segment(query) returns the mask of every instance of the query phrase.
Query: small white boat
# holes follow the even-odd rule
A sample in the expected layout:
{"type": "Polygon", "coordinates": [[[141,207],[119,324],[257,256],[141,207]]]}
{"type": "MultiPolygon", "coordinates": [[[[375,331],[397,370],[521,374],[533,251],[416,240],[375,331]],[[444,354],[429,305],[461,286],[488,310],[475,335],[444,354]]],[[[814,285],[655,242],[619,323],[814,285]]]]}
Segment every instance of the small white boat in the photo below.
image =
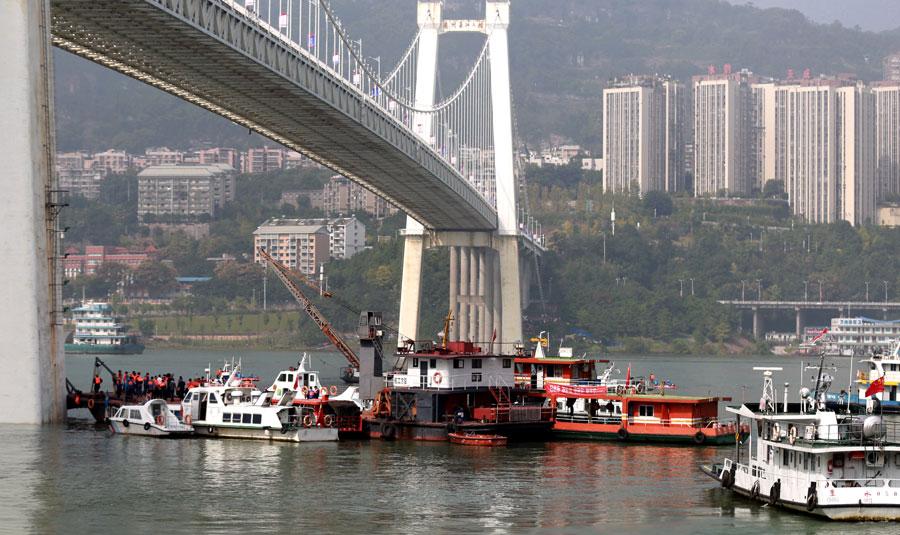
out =
{"type": "Polygon", "coordinates": [[[182,422],[177,415],[163,399],[153,399],[141,405],[125,405],[119,408],[115,414],[109,418],[109,424],[113,432],[123,434],[163,437],[190,436],[193,432],[193,427],[182,422]]]}

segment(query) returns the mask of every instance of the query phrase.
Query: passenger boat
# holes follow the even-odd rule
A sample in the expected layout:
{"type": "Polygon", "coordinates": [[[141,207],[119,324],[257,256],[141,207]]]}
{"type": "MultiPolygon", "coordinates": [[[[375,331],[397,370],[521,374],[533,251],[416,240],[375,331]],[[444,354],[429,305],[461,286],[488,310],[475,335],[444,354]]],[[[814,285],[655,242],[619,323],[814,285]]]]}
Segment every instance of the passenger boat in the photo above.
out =
{"type": "Polygon", "coordinates": [[[121,434],[138,435],[160,437],[178,437],[192,435],[194,430],[192,426],[185,424],[181,421],[177,412],[162,399],[153,399],[141,405],[122,405],[109,419],[109,426],[113,432],[121,434]]]}
{"type": "Polygon", "coordinates": [[[858,370],[856,377],[857,392],[849,394],[842,392],[838,394],[828,393],[827,398],[828,404],[837,407],[849,404],[855,411],[862,412],[868,407],[871,411],[871,404],[877,399],[885,413],[900,413],[900,339],[892,343],[890,350],[886,354],[877,348],[866,358],[859,362],[864,367],[858,370]],[[874,381],[882,380],[884,384],[884,392],[879,392],[868,399],[864,394],[874,381]]]}
{"type": "Polygon", "coordinates": [[[508,441],[507,437],[501,435],[491,434],[478,434],[469,432],[465,433],[456,432],[447,434],[450,442],[455,444],[472,446],[495,447],[499,447],[506,446],[508,441]]]}
{"type": "Polygon", "coordinates": [[[75,329],[65,344],[65,353],[110,354],[141,354],[145,347],[137,341],[136,336],[128,333],[128,327],[115,317],[111,306],[106,302],[86,301],[83,305],[73,310],[73,318],[75,325],[75,329]]]}
{"type": "Polygon", "coordinates": [[[829,409],[826,405],[826,393],[833,378],[820,370],[814,390],[801,388],[799,403],[787,403],[787,384],[780,408],[774,384],[774,373],[782,368],[753,368],[763,372],[763,393],[758,406],[747,404],[727,409],[741,420],[753,422],[749,439],[735,447],[734,456],[716,464],[701,466],[702,471],[718,481],[723,488],[756,501],[834,520],[900,520],[900,430],[895,423],[885,423],[880,414],[854,415],[829,409]]]}
{"type": "MultiPolygon", "coordinates": [[[[338,441],[338,430],[335,426],[335,417],[326,413],[326,400],[295,404],[295,397],[301,390],[297,383],[301,376],[294,368],[279,373],[273,386],[263,392],[244,384],[237,366],[224,384],[209,383],[190,389],[182,402],[185,422],[194,426],[196,434],[210,437],[239,438],[297,442],[338,441]],[[287,382],[290,375],[290,385],[298,389],[285,389],[283,384],[287,382]]],[[[317,372],[305,372],[307,380],[317,377],[317,372]]],[[[302,389],[309,389],[304,385],[302,389]]]]}

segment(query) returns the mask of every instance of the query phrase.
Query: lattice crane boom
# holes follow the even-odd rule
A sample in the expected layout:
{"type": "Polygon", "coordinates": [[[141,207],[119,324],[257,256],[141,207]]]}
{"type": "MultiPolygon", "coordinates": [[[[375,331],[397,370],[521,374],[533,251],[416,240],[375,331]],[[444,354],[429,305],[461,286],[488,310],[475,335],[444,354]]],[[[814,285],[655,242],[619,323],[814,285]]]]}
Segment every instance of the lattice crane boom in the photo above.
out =
{"type": "Polygon", "coordinates": [[[275,273],[291,294],[321,331],[335,347],[346,358],[350,365],[358,369],[360,362],[358,356],[333,328],[314,304],[302,291],[294,281],[292,275],[312,287],[316,288],[300,274],[292,271],[271,256],[262,248],[257,248],[259,255],[274,269],[275,273]]]}

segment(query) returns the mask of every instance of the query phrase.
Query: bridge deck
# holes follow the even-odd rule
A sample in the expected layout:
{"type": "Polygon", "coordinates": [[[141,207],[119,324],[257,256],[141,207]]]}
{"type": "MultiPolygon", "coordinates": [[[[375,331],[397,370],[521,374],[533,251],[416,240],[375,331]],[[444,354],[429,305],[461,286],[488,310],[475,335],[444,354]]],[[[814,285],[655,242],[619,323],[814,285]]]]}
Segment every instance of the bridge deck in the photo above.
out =
{"type": "Polygon", "coordinates": [[[497,228],[496,211],[463,177],[409,129],[382,110],[356,88],[327,69],[319,60],[288,42],[239,7],[226,0],[51,0],[54,44],[69,51],[167,91],[257,131],[357,181],[396,204],[431,230],[492,230],[497,228]]]}

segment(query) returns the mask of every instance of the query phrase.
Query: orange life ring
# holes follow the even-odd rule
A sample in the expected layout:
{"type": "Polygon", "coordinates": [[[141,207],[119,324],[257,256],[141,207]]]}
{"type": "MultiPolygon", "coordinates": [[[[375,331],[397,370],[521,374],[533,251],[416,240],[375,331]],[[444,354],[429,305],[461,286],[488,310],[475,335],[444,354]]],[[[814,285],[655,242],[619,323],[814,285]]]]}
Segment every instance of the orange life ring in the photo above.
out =
{"type": "Polygon", "coordinates": [[[157,425],[163,426],[165,422],[165,419],[163,415],[161,414],[159,415],[157,415],[156,420],[157,425]]]}
{"type": "Polygon", "coordinates": [[[312,426],[313,420],[311,415],[308,414],[304,416],[303,421],[303,425],[308,428],[312,426]]]}
{"type": "Polygon", "coordinates": [[[443,378],[442,374],[438,371],[433,374],[432,378],[432,382],[435,384],[441,384],[443,378]]]}
{"type": "Polygon", "coordinates": [[[304,385],[300,390],[304,395],[308,393],[309,391],[309,390],[308,386],[304,385]]]}
{"type": "Polygon", "coordinates": [[[332,396],[336,395],[338,390],[336,386],[334,385],[333,385],[329,388],[329,392],[332,396]]]}
{"type": "Polygon", "coordinates": [[[88,399],[87,404],[88,409],[93,409],[95,405],[94,399],[93,398],[89,398],[91,399],[88,399]]]}
{"type": "Polygon", "coordinates": [[[325,427],[332,427],[334,423],[334,416],[330,414],[324,416],[324,423],[325,427]]]}
{"type": "Polygon", "coordinates": [[[185,424],[190,425],[192,424],[192,419],[191,415],[186,415],[184,418],[184,420],[185,424]]]}

